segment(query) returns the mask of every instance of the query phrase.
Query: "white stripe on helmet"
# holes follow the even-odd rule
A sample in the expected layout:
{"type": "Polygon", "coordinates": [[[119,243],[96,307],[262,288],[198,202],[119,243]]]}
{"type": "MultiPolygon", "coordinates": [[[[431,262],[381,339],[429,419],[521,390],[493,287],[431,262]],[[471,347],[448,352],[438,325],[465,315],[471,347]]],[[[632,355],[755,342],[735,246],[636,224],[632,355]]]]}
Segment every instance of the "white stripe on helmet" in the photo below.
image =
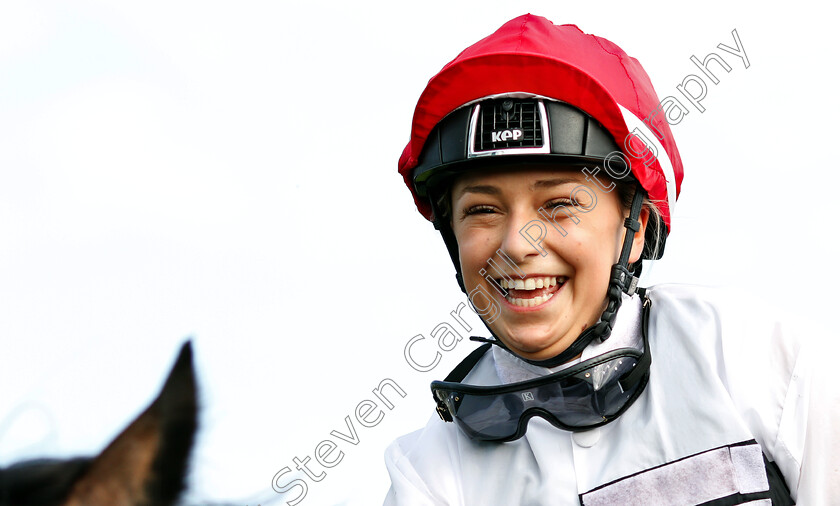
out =
{"type": "Polygon", "coordinates": [[[650,128],[630,111],[618,103],[618,106],[630,133],[637,129],[641,131],[645,136],[647,141],[656,149],[656,155],[666,181],[666,186],[668,205],[670,215],[673,216],[675,207],[676,193],[676,179],[673,167],[667,152],[662,145],[658,138],[650,128]]]}

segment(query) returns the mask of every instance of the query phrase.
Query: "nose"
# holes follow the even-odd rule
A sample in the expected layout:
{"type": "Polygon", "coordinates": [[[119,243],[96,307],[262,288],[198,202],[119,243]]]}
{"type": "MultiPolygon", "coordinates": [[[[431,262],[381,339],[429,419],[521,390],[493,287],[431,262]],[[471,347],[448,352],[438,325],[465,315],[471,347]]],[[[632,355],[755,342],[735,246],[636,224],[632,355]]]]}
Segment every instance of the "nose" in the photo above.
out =
{"type": "Polygon", "coordinates": [[[519,265],[534,256],[544,256],[548,254],[542,244],[548,232],[545,222],[539,219],[539,215],[527,213],[513,213],[507,224],[501,246],[502,251],[519,265]]]}

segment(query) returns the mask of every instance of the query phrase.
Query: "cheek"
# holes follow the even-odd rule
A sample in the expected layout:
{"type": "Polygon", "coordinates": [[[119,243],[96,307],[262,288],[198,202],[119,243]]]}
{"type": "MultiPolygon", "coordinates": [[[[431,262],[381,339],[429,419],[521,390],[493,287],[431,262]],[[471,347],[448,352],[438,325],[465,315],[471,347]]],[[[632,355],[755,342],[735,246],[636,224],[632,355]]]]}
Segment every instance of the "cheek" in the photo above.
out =
{"type": "Polygon", "coordinates": [[[606,228],[600,227],[591,227],[585,230],[579,229],[575,234],[571,233],[561,239],[561,244],[558,245],[558,250],[575,269],[581,273],[590,273],[594,271],[599,274],[603,273],[603,277],[608,278],[611,267],[617,260],[621,245],[620,241],[623,236],[615,233],[613,227],[606,228]]]}
{"type": "Polygon", "coordinates": [[[483,256],[484,262],[488,257],[486,252],[495,250],[498,241],[496,235],[493,231],[479,228],[473,228],[471,229],[465,229],[458,231],[455,235],[458,246],[459,252],[463,258],[467,258],[474,260],[483,256]]]}
{"type": "Polygon", "coordinates": [[[488,258],[491,257],[494,250],[491,237],[487,234],[473,233],[462,234],[456,234],[462,274],[465,280],[471,280],[479,278],[479,271],[486,265],[488,258]]]}

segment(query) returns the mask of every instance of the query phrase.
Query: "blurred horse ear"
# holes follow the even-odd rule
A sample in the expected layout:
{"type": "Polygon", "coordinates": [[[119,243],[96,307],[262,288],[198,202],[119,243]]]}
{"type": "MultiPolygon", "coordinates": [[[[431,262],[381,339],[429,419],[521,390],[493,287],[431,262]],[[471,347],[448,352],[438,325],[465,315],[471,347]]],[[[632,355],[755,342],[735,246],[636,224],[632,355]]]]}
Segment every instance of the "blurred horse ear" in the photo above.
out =
{"type": "Polygon", "coordinates": [[[69,506],[94,505],[170,505],[176,502],[185,488],[185,478],[197,424],[196,384],[191,344],[188,340],[182,347],[175,363],[159,395],[144,412],[137,417],[99,456],[94,458],[87,469],[76,482],[64,504],[69,506]]]}
{"type": "Polygon", "coordinates": [[[70,460],[52,459],[36,459],[14,464],[8,468],[0,470],[0,506],[17,506],[21,505],[36,506],[60,506],[73,485],[89,468],[92,458],[75,458],[70,460]]]}

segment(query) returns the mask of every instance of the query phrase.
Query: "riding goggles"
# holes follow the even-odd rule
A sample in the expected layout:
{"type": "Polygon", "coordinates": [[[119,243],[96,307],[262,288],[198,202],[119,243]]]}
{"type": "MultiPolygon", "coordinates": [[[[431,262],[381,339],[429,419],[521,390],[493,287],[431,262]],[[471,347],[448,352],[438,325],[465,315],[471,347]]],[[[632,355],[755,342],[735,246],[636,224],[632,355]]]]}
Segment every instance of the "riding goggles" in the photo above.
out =
{"type": "Polygon", "coordinates": [[[648,382],[651,359],[647,335],[650,300],[645,298],[642,319],[643,352],[633,348],[622,348],[602,354],[555,373],[520,382],[490,386],[480,386],[460,383],[490,348],[490,344],[484,344],[469,355],[442,381],[433,381],[431,388],[439,416],[446,422],[454,421],[467,436],[475,440],[501,442],[516,440],[524,435],[530,418],[538,415],[560,429],[571,431],[584,431],[609,423],[622,414],[641,394],[648,382]]]}

